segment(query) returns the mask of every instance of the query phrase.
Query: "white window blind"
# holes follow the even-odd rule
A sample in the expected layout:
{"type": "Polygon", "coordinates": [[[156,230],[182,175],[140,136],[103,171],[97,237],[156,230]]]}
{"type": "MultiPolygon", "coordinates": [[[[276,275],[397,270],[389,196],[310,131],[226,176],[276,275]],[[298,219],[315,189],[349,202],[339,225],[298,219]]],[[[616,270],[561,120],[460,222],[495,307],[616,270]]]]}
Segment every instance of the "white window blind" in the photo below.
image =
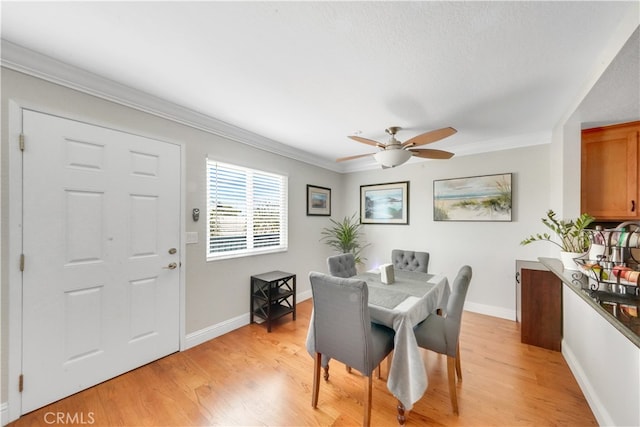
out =
{"type": "Polygon", "coordinates": [[[287,232],[288,226],[287,214],[288,208],[288,194],[287,177],[275,174],[219,162],[207,159],[208,234],[207,259],[216,259],[287,250],[288,243],[287,232]]]}

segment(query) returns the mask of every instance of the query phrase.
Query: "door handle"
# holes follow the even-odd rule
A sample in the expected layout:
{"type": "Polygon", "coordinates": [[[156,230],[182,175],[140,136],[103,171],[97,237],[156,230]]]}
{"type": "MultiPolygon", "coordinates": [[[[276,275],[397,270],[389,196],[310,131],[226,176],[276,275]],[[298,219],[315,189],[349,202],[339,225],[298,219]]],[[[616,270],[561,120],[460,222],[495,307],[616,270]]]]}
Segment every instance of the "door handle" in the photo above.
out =
{"type": "Polygon", "coordinates": [[[162,268],[164,269],[168,269],[173,270],[177,268],[177,264],[174,262],[173,262],[168,265],[168,266],[162,268]]]}

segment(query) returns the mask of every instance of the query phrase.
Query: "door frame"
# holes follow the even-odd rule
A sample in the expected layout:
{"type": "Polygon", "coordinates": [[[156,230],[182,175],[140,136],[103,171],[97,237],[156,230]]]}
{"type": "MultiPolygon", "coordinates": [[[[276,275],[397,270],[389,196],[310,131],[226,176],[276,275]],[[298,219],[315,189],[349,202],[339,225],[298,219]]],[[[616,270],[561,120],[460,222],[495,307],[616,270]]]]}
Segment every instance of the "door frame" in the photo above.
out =
{"type": "MultiPolygon", "coordinates": [[[[32,110],[38,112],[131,134],[139,134],[129,129],[116,127],[111,123],[102,122],[94,117],[81,117],[67,111],[59,111],[10,99],[8,111],[8,139],[9,197],[8,210],[9,214],[8,251],[8,302],[5,306],[8,312],[8,323],[7,327],[8,345],[6,352],[8,356],[7,383],[8,387],[6,419],[2,419],[2,425],[17,419],[21,416],[22,408],[21,392],[19,390],[19,378],[22,372],[22,303],[22,274],[19,268],[21,255],[23,248],[22,212],[23,208],[23,171],[22,156],[19,146],[19,136],[22,131],[23,110],[32,110]]],[[[179,249],[181,266],[179,274],[179,351],[186,350],[185,313],[186,294],[185,289],[185,218],[186,173],[185,143],[170,141],[151,135],[141,133],[138,135],[179,146],[180,153],[180,220],[180,238],[179,249]]]]}

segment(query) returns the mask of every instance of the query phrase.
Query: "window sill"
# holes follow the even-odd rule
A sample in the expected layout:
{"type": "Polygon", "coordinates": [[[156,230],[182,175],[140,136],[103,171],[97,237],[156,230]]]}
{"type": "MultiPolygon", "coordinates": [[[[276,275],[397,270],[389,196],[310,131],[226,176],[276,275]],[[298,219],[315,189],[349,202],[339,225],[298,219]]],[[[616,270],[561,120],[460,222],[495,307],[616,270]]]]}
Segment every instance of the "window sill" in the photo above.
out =
{"type": "Polygon", "coordinates": [[[270,249],[261,251],[257,251],[237,253],[221,255],[211,256],[207,256],[206,262],[212,262],[222,260],[226,260],[231,259],[248,257],[276,253],[287,252],[289,248],[278,248],[276,249],[270,249]]]}

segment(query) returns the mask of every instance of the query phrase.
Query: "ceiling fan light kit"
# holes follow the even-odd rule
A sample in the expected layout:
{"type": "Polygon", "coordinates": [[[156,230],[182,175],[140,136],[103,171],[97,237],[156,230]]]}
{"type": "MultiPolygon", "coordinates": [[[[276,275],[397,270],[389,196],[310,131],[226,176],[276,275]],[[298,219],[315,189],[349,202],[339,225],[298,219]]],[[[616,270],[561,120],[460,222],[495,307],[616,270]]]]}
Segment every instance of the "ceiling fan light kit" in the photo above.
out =
{"type": "Polygon", "coordinates": [[[458,132],[454,128],[448,127],[427,132],[416,136],[402,143],[395,138],[395,134],[402,128],[398,127],[390,127],[385,130],[390,136],[389,142],[385,144],[369,139],[358,136],[350,136],[348,137],[358,142],[377,147],[381,150],[380,152],[345,157],[337,159],[338,162],[371,156],[384,168],[392,168],[405,163],[413,156],[430,159],[450,159],[454,154],[446,151],[429,149],[414,149],[414,147],[420,146],[435,142],[452,135],[458,132]]]}
{"type": "Polygon", "coordinates": [[[384,167],[390,167],[390,168],[398,166],[404,163],[409,160],[412,156],[412,152],[402,149],[388,149],[374,154],[374,158],[378,163],[384,167]]]}

